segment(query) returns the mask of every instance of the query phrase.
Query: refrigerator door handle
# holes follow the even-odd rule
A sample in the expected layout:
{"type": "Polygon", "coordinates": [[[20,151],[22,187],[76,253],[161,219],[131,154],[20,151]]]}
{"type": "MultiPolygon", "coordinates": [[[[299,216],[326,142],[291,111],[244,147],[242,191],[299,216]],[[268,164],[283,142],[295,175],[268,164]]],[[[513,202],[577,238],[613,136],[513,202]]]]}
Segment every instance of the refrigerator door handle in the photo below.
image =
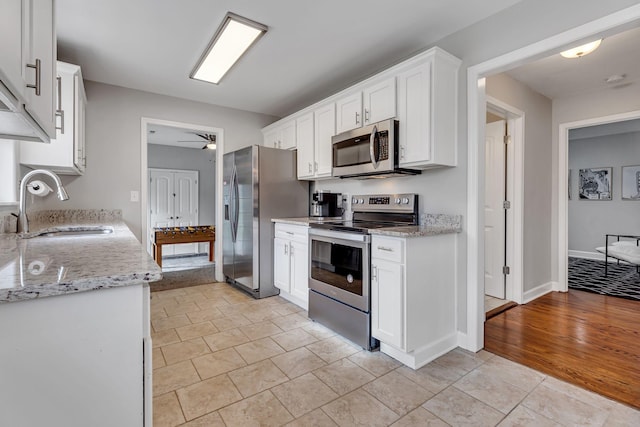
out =
{"type": "Polygon", "coordinates": [[[235,186],[236,173],[235,164],[232,173],[230,182],[229,195],[229,202],[231,214],[229,219],[230,223],[230,227],[232,242],[236,243],[235,224],[234,225],[235,217],[235,190],[234,192],[235,186]]]}
{"type": "Polygon", "coordinates": [[[240,203],[239,200],[239,185],[238,178],[237,169],[235,170],[234,191],[234,201],[235,205],[234,208],[234,212],[235,220],[234,218],[235,228],[234,233],[237,239],[238,234],[239,216],[240,203]]]}

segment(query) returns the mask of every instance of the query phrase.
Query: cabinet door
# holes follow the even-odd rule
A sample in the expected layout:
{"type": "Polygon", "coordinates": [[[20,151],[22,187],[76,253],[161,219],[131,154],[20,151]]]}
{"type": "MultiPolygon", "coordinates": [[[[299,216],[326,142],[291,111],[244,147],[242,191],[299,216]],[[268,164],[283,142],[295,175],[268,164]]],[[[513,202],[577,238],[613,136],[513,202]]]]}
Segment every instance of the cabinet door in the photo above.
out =
{"type": "Polygon", "coordinates": [[[290,242],[291,241],[279,238],[274,238],[274,285],[278,288],[286,292],[290,293],[291,289],[290,286],[291,278],[290,273],[291,269],[290,264],[290,257],[289,252],[290,242]]]}
{"type": "Polygon", "coordinates": [[[312,112],[300,117],[296,120],[297,161],[297,175],[298,179],[306,179],[314,177],[314,116],[312,112]]]}
{"type": "Polygon", "coordinates": [[[264,134],[264,136],[263,145],[267,147],[274,148],[278,148],[278,142],[279,130],[277,129],[273,129],[268,132],[264,134]]]}
{"type": "Polygon", "coordinates": [[[28,34],[26,38],[27,44],[27,53],[24,57],[25,61],[23,72],[25,76],[24,81],[38,88],[25,88],[26,109],[29,113],[38,123],[49,137],[56,138],[55,121],[55,94],[54,90],[56,78],[56,43],[54,23],[53,0],[28,0],[28,34]],[[36,82],[36,75],[39,70],[40,79],[36,82]]]}
{"type": "Polygon", "coordinates": [[[404,350],[404,290],[403,265],[379,259],[372,259],[372,285],[371,290],[372,302],[372,335],[384,343],[404,350]]]}
{"type": "Polygon", "coordinates": [[[308,301],[308,266],[309,262],[308,253],[308,244],[296,241],[292,241],[290,246],[291,264],[291,288],[290,293],[294,296],[304,301],[308,301]]]}
{"type": "Polygon", "coordinates": [[[396,81],[394,77],[364,89],[363,94],[364,102],[363,100],[364,108],[363,114],[364,116],[364,124],[366,125],[392,118],[396,116],[396,81]]]}
{"type": "Polygon", "coordinates": [[[315,133],[315,161],[314,168],[316,177],[330,177],[332,173],[332,138],[336,133],[336,121],[335,104],[331,103],[314,111],[315,133]]]}
{"type": "Polygon", "coordinates": [[[397,116],[399,121],[399,162],[400,166],[417,162],[427,162],[431,160],[431,92],[430,88],[431,76],[431,62],[414,67],[397,75],[398,85],[398,112],[397,116]]]}
{"type": "Polygon", "coordinates": [[[24,0],[1,0],[0,6],[0,80],[10,91],[13,97],[21,97],[24,92],[24,83],[22,69],[22,53],[23,45],[22,41],[23,37],[22,32],[24,19],[22,13],[22,4],[24,0]]]}
{"type": "Polygon", "coordinates": [[[362,127],[362,94],[359,90],[358,92],[336,101],[336,109],[337,113],[336,118],[336,132],[337,134],[360,127],[362,127]]]}
{"type": "Polygon", "coordinates": [[[74,107],[74,139],[75,143],[74,158],[74,164],[80,173],[84,173],[86,165],[85,142],[85,111],[86,105],[84,88],[80,74],[74,74],[74,93],[75,95],[73,109],[74,107]]]}
{"type": "Polygon", "coordinates": [[[296,120],[291,120],[291,121],[284,123],[280,129],[280,138],[278,148],[285,149],[295,149],[297,144],[296,137],[296,120]]]}

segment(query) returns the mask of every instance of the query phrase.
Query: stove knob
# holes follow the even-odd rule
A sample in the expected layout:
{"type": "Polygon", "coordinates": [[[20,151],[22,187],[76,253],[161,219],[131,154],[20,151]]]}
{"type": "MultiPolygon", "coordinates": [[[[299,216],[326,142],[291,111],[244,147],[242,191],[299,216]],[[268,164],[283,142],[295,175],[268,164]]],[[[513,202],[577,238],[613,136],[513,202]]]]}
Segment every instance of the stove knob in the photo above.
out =
{"type": "Polygon", "coordinates": [[[360,198],[358,201],[359,204],[364,204],[364,199],[360,198]]]}
{"type": "Polygon", "coordinates": [[[407,198],[403,198],[402,200],[402,204],[409,204],[409,199],[407,198]]]}
{"type": "Polygon", "coordinates": [[[400,198],[396,198],[395,201],[396,204],[400,204],[401,203],[401,199],[400,198]]]}
{"type": "Polygon", "coordinates": [[[353,199],[352,197],[352,204],[358,204],[358,200],[354,197],[353,199]]]}

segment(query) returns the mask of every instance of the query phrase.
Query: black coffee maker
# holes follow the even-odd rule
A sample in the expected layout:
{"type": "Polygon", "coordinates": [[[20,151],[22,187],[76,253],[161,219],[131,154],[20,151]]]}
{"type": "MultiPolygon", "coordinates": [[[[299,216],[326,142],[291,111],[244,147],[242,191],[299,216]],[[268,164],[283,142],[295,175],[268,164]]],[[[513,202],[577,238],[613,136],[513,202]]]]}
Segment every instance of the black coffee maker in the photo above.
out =
{"type": "Polygon", "coordinates": [[[334,193],[327,191],[315,191],[312,196],[311,209],[311,217],[339,217],[343,214],[341,193],[334,193]]]}

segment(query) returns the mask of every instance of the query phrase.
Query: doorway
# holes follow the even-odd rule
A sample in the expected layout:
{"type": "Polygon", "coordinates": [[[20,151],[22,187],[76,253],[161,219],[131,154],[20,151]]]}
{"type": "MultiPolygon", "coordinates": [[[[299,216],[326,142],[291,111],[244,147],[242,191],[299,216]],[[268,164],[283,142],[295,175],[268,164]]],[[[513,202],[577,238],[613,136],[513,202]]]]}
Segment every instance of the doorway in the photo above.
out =
{"type": "MultiPolygon", "coordinates": [[[[168,220],[173,221],[172,225],[167,222],[167,226],[179,227],[200,226],[214,226],[221,223],[222,168],[215,167],[222,162],[224,138],[224,129],[193,124],[146,118],[142,118],[141,125],[141,200],[142,216],[143,244],[152,255],[151,210],[152,169],[161,169],[173,176],[173,186],[168,176],[164,181],[167,201],[174,198],[177,177],[179,186],[184,187],[184,196],[178,209],[186,215],[176,214],[175,205],[173,215],[168,215],[168,220]],[[187,222],[194,224],[179,224],[183,216],[191,216],[187,222]],[[193,174],[185,171],[198,171],[196,179],[193,174]],[[164,133],[167,138],[157,137],[164,133]],[[170,186],[172,191],[167,191],[170,186]],[[176,216],[182,217],[176,220],[176,216]]],[[[167,257],[163,256],[162,266],[164,271],[190,270],[207,268],[208,273],[199,275],[221,280],[221,269],[215,269],[215,265],[221,265],[221,255],[222,229],[217,229],[213,253],[215,258],[213,263],[209,262],[208,243],[192,243],[183,248],[178,248],[178,253],[169,254],[169,262],[164,261],[167,257]],[[177,262],[171,261],[172,255],[179,257],[177,262]]],[[[171,251],[171,247],[176,245],[163,245],[162,252],[171,251]]],[[[167,204],[167,212],[171,211],[167,204]]]]}
{"type": "Polygon", "coordinates": [[[514,107],[491,97],[487,97],[486,109],[485,144],[484,251],[485,255],[484,294],[484,311],[487,317],[497,314],[515,305],[523,302],[523,208],[524,128],[524,113],[514,107]]]}
{"type": "MultiPolygon", "coordinates": [[[[588,41],[594,35],[610,34],[627,25],[640,19],[640,7],[633,6],[564,32],[468,68],[467,72],[468,142],[468,168],[469,166],[467,201],[467,261],[466,330],[461,339],[461,346],[472,351],[478,351],[484,347],[484,229],[484,179],[485,175],[484,154],[484,129],[486,110],[485,77],[560,51],[566,47],[588,41]]],[[[552,261],[552,281],[545,285],[551,290],[558,290],[559,283],[566,282],[566,234],[559,233],[563,226],[566,231],[566,205],[567,181],[557,174],[559,165],[566,161],[566,152],[561,152],[553,160],[555,187],[552,194],[553,206],[552,230],[556,240],[550,249],[552,260],[560,260],[555,265],[552,261]]]]}

